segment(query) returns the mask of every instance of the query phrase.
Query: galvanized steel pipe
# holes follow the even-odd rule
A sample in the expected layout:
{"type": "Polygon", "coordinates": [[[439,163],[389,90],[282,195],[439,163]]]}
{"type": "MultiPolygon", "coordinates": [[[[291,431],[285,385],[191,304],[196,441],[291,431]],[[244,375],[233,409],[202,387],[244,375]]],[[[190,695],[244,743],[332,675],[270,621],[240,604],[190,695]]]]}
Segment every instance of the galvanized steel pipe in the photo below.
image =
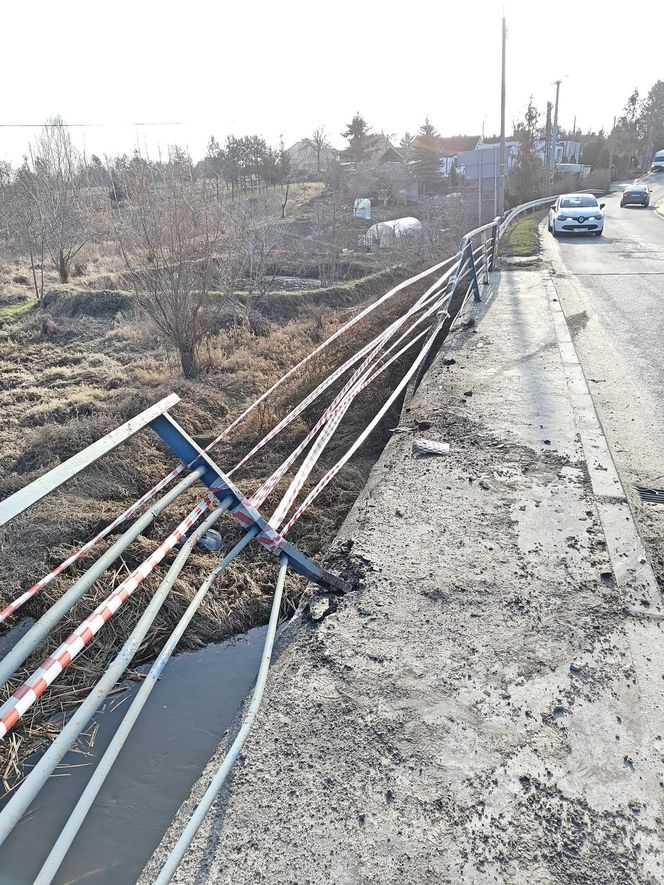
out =
{"type": "Polygon", "coordinates": [[[281,565],[275,590],[263,653],[256,683],[246,717],[223,762],[193,813],[188,823],[168,857],[156,880],[154,885],[167,885],[171,879],[224,783],[232,767],[239,755],[254,724],[262,699],[269,669],[278,622],[280,607],[288,564],[288,558],[282,554],[280,561],[281,565]]]}
{"type": "Polygon", "coordinates": [[[76,603],[103,573],[140,534],[178,497],[197,481],[205,471],[206,467],[200,467],[180,482],[157,502],[124,533],[115,542],[43,615],[0,661],[0,688],[4,685],[21,665],[46,637],[53,628],[76,603]]]}
{"type": "Polygon", "coordinates": [[[120,652],[112,662],[102,677],[73,715],[31,772],[16,791],[0,814],[0,845],[2,845],[37,795],[52,772],[67,752],[104,699],[112,689],[135,655],[199,537],[218,520],[234,499],[229,495],[223,501],[190,536],[172,564],[120,652]]]}
{"type": "Polygon", "coordinates": [[[179,641],[215,579],[246,546],[258,532],[258,527],[249,530],[208,576],[199,589],[151,667],[107,748],[94,770],[92,775],[64,827],[35,880],[34,885],[48,885],[54,878],[102,786],[158,680],[167,662],[172,655],[179,641]]]}

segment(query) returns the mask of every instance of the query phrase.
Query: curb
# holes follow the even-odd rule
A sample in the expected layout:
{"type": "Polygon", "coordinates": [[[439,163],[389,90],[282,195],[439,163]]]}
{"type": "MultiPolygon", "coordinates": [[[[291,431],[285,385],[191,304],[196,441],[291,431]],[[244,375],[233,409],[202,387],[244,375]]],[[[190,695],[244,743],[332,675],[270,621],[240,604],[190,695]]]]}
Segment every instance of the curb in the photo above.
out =
{"type": "Polygon", "coordinates": [[[568,326],[554,279],[549,275],[545,284],[558,346],[571,396],[572,406],[588,469],[592,489],[617,584],[629,593],[632,606],[642,611],[646,600],[651,611],[661,612],[662,600],[658,583],[637,528],[635,519],[614,461],[568,326]]]}

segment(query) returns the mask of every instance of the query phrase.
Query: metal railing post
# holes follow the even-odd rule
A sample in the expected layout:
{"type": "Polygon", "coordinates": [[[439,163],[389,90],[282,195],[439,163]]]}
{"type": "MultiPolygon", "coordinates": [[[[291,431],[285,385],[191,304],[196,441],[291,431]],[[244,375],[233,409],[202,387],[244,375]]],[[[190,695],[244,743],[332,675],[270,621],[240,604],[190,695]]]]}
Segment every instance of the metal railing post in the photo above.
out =
{"type": "Polygon", "coordinates": [[[467,242],[466,249],[468,257],[472,284],[474,295],[474,302],[481,302],[481,298],[479,285],[472,245],[470,238],[467,242]]]}
{"type": "Polygon", "coordinates": [[[495,218],[492,227],[492,238],[489,267],[489,271],[493,271],[495,268],[495,262],[497,251],[499,232],[500,216],[495,218]]]}
{"type": "Polygon", "coordinates": [[[489,268],[488,257],[487,234],[486,229],[482,233],[482,256],[483,278],[483,285],[489,285],[489,268]]]}

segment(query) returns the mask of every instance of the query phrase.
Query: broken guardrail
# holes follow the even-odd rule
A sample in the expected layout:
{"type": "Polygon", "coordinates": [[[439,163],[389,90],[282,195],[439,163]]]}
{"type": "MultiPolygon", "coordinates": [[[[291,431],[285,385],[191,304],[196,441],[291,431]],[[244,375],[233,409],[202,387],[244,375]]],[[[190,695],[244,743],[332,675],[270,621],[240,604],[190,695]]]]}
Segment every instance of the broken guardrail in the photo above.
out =
{"type": "Polygon", "coordinates": [[[168,571],[114,660],[0,813],[0,845],[6,840],[63,756],[70,749],[101,703],[124,673],[197,542],[227,512],[244,530],[243,536],[208,575],[156,659],[38,875],[40,885],[51,882],[161,672],[214,580],[253,539],[279,560],[279,572],[258,679],[246,718],[224,761],[157,878],[158,885],[168,883],[215,798],[252,727],[264,690],[288,566],[309,580],[333,590],[345,590],[344,581],[320,567],[284,538],[290,527],[367,438],[389,408],[408,387],[416,386],[448,320],[451,301],[460,297],[459,313],[471,296],[478,302],[495,266],[500,238],[516,217],[552,202],[551,196],[527,203],[463,236],[456,255],[399,284],[354,317],[282,377],[205,449],[200,448],[168,412],[180,399],[173,393],[0,503],[0,526],[19,515],[139,431],[150,428],[180,461],[167,476],[90,541],[0,612],[0,623],[99,541],[129,518],[169,482],[187,470],[188,474],[122,533],[106,552],[90,565],[0,661],[0,685],[6,683],[69,610],[75,605],[130,544],[183,493],[200,481],[208,493],[166,539],[130,576],[123,581],[0,707],[0,740],[18,721],[65,668],[84,650],[115,612],[171,551],[178,551],[168,571]],[[443,271],[409,309],[339,367],[295,408],[226,474],[209,455],[208,450],[304,363],[394,294],[443,271]],[[390,396],[343,456],[325,473],[286,523],[287,513],[350,404],[374,379],[417,343],[420,349],[390,396]],[[344,372],[360,364],[304,440],[249,499],[230,480],[231,474],[305,409],[344,372]],[[257,509],[310,443],[311,447],[289,489],[269,521],[257,509]]]}

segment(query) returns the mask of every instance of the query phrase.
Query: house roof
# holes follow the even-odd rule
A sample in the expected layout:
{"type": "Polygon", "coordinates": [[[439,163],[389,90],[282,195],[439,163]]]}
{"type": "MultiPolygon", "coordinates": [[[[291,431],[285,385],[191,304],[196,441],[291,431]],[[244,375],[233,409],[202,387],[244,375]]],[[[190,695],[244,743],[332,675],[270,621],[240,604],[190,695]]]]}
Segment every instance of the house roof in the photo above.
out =
{"type": "Polygon", "coordinates": [[[369,161],[378,162],[386,153],[395,154],[394,160],[401,159],[399,152],[392,144],[388,137],[381,133],[377,134],[371,134],[366,137],[365,155],[369,161]]]}
{"type": "Polygon", "coordinates": [[[449,154],[454,154],[468,150],[473,150],[480,140],[480,135],[475,136],[457,135],[459,136],[443,137],[440,138],[440,145],[444,153],[449,154]]]}

